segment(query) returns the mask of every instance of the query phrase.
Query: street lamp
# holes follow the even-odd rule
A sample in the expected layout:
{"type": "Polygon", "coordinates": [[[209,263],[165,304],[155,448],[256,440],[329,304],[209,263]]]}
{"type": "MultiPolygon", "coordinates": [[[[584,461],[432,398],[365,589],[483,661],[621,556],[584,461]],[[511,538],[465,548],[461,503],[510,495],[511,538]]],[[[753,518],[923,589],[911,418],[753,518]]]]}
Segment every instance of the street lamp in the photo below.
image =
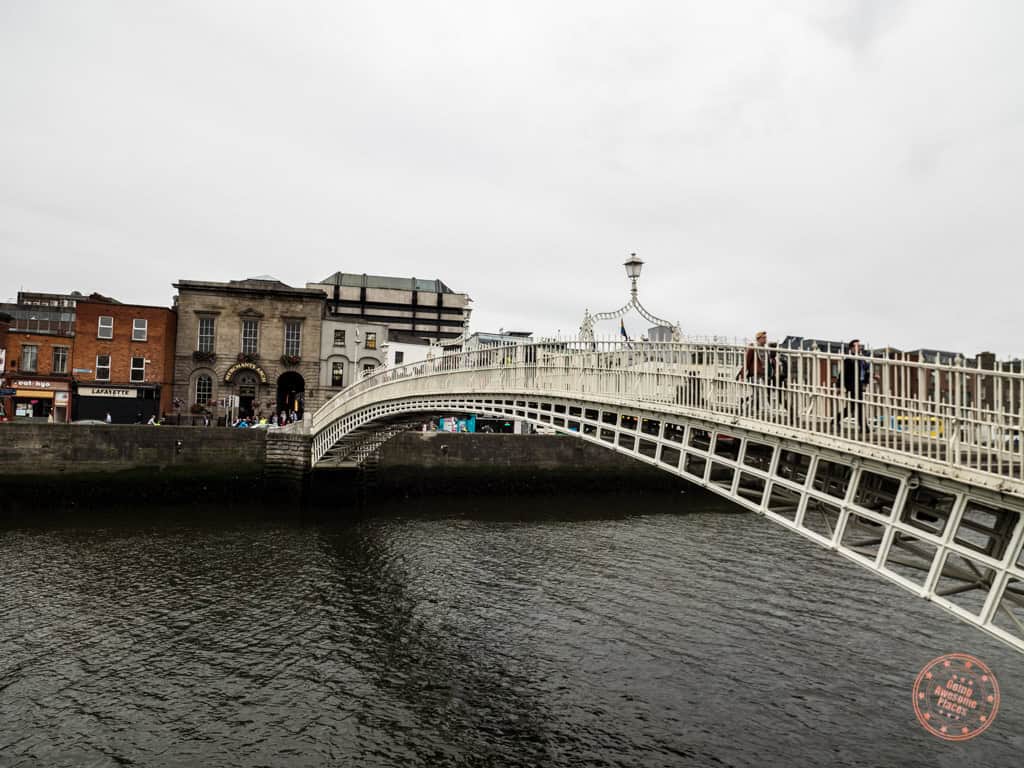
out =
{"type": "Polygon", "coordinates": [[[624,264],[627,275],[631,281],[631,294],[635,300],[637,294],[637,281],[640,276],[642,268],[644,262],[636,256],[636,253],[631,253],[631,257],[624,264]]]}
{"type": "Polygon", "coordinates": [[[598,313],[592,315],[586,308],[580,330],[580,339],[586,341],[594,341],[593,327],[596,320],[617,319],[622,317],[631,309],[635,309],[638,314],[652,324],[670,329],[672,340],[677,341],[681,340],[681,331],[678,322],[674,324],[656,317],[647,311],[639,302],[637,282],[640,276],[644,262],[637,257],[636,253],[631,253],[630,258],[623,263],[627,277],[631,280],[630,300],[621,308],[613,312],[598,313]]]}

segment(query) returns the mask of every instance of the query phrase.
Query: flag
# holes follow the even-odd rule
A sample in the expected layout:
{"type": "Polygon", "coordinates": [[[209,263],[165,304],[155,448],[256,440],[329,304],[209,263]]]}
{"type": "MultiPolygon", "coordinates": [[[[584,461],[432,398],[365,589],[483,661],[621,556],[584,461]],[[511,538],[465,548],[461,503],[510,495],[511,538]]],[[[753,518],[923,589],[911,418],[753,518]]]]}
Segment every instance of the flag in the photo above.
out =
{"type": "Polygon", "coordinates": [[[629,337],[624,326],[624,321],[620,318],[620,335],[627,341],[629,341],[629,337]]]}

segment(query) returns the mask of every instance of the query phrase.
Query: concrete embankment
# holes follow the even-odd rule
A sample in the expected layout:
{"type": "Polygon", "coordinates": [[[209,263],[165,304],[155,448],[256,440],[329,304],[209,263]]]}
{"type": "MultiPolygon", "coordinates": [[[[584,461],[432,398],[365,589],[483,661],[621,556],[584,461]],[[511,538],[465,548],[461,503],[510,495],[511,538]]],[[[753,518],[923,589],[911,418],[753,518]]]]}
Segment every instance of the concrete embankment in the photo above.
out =
{"type": "Polygon", "coordinates": [[[262,484],[266,451],[266,433],[262,430],[237,430],[212,428],[129,425],[73,425],[18,423],[0,424],[0,511],[15,507],[110,503],[184,502],[196,498],[218,500],[250,495],[253,484],[262,484]]]}
{"type": "MultiPolygon", "coordinates": [[[[408,432],[397,436],[382,447],[376,469],[368,480],[374,494],[519,493],[546,493],[576,490],[611,492],[662,492],[687,487],[681,479],[615,451],[569,436],[545,435],[461,434],[408,432]]],[[[311,482],[314,497],[320,496],[324,488],[338,487],[345,475],[315,470],[311,482]]]]}
{"type": "Polygon", "coordinates": [[[9,423],[0,425],[0,513],[71,506],[185,504],[192,501],[217,502],[225,505],[300,504],[349,507],[368,495],[473,493],[486,494],[547,493],[577,490],[635,492],[676,490],[684,486],[681,480],[614,451],[567,436],[529,436],[406,432],[384,445],[374,471],[308,471],[309,438],[284,432],[269,434],[265,430],[129,425],[69,425],[9,423]]]}

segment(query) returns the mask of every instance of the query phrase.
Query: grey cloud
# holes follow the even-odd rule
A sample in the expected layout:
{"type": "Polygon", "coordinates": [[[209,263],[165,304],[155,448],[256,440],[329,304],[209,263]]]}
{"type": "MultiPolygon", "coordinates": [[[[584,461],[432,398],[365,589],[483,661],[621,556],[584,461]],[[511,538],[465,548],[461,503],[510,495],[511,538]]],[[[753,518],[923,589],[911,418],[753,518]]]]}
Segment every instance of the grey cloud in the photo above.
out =
{"type": "Polygon", "coordinates": [[[858,53],[864,52],[880,37],[901,21],[907,10],[908,4],[907,0],[840,0],[836,5],[835,10],[827,14],[815,13],[815,25],[820,29],[832,40],[858,53]]]}
{"type": "Polygon", "coordinates": [[[652,3],[378,4],[302,3],[287,10],[255,2],[146,4],[95,2],[0,3],[0,251],[7,266],[0,296],[24,288],[97,291],[129,301],[167,305],[177,277],[223,280],[268,273],[297,286],[339,270],[440,278],[475,298],[474,327],[572,331],[583,313],[621,307],[629,291],[620,263],[635,249],[647,262],[640,288],[645,306],[694,333],[739,336],[765,326],[775,335],[856,336],[879,343],[1024,353],[1019,331],[1024,161],[1017,135],[1024,108],[1018,30],[1024,22],[1024,5],[992,1],[963,8],[944,3],[652,3]]]}

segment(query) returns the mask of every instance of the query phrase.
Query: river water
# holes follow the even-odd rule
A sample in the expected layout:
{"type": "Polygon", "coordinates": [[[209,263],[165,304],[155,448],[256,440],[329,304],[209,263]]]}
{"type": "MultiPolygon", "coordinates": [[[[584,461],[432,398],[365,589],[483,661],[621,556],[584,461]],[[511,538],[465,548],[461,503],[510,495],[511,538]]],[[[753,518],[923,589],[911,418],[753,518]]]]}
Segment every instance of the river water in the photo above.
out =
{"type": "Polygon", "coordinates": [[[56,515],[0,527],[0,766],[963,766],[1018,767],[1024,754],[1024,656],[841,558],[765,520],[695,491],[681,495],[410,499],[376,504],[347,522],[314,522],[279,515],[255,519],[206,508],[56,515]],[[973,652],[993,669],[1002,687],[1002,706],[992,727],[971,742],[949,743],[927,734],[915,719],[910,693],[919,669],[931,659],[947,652],[973,652]]]}

